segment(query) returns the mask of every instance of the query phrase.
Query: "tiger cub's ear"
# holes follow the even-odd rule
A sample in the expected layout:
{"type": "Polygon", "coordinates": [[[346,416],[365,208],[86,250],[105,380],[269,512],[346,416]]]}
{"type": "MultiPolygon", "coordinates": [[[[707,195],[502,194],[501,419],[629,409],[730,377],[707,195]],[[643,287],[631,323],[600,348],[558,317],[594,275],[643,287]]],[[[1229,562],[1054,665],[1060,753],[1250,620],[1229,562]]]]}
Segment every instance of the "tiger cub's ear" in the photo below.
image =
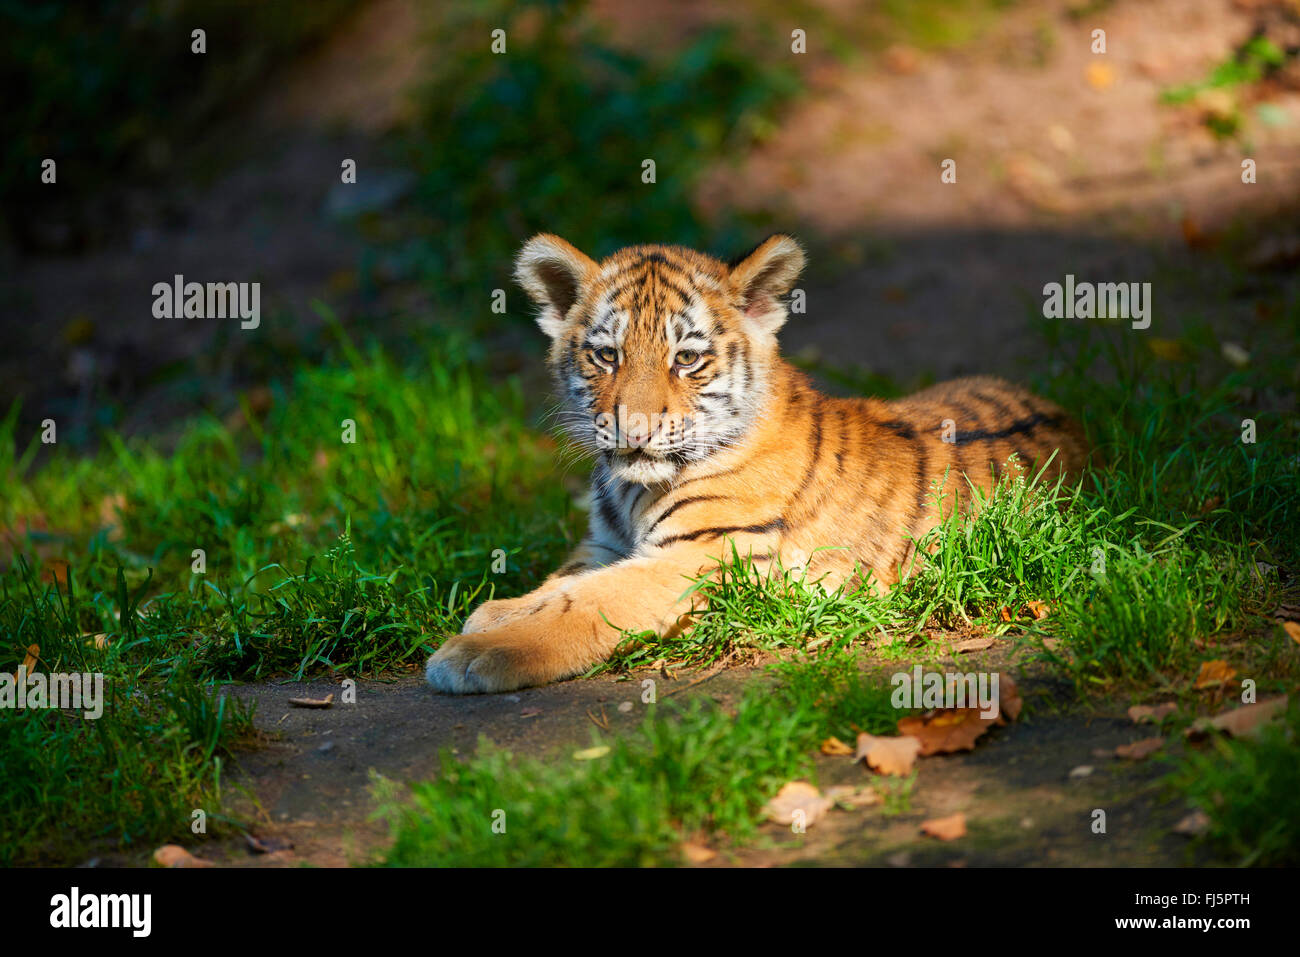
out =
{"type": "Polygon", "coordinates": [[[540,309],[537,319],[538,324],[549,337],[554,338],[564,329],[567,313],[579,297],[583,285],[592,279],[598,271],[596,263],[575,247],[558,236],[544,233],[535,236],[523,246],[515,261],[515,278],[540,309]]]}
{"type": "Polygon", "coordinates": [[[783,297],[788,293],[804,267],[805,256],[798,242],[788,235],[777,234],[768,238],[751,252],[731,263],[728,284],[736,302],[748,319],[762,332],[773,333],[787,320],[787,312],[783,297]]]}

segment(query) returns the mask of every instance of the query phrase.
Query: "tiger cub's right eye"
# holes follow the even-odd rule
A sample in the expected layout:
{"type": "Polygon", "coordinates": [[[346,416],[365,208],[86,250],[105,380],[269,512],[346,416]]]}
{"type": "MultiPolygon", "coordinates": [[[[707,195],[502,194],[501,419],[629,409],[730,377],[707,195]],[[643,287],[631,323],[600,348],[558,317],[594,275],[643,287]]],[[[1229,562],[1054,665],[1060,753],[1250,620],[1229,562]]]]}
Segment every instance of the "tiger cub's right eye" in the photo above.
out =
{"type": "Polygon", "coordinates": [[[611,347],[604,347],[595,350],[595,355],[599,360],[608,365],[612,365],[616,363],[618,356],[617,350],[611,347]]]}

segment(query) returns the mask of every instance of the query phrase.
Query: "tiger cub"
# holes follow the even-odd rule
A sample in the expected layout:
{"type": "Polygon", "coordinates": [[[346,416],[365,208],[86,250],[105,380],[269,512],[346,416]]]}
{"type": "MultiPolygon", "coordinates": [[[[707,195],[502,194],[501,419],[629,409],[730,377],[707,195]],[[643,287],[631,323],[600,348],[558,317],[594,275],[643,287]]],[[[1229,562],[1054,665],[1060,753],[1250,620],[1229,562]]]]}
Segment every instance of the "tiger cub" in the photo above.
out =
{"type": "Polygon", "coordinates": [[[879,582],[892,585],[910,564],[914,542],[938,521],[935,483],[943,483],[944,513],[959,503],[967,479],[985,490],[1014,453],[1025,466],[1050,461],[1048,476],[1078,476],[1088,454],[1081,430],[1054,404],[996,378],[978,377],[946,382],[897,401],[827,398],[778,354],[776,332],[787,320],[786,299],[805,262],[796,240],[776,234],[731,265],[682,247],[655,245],[628,247],[598,263],[556,235],[540,234],[525,244],[516,261],[516,278],[539,308],[538,323],[550,340],[549,363],[558,383],[565,432],[595,457],[589,530],[569,559],[532,594],[483,603],[427,662],[426,680],[443,693],[499,692],[574,676],[610,655],[624,630],[664,632],[682,627],[692,609],[688,584],[735,547],[761,566],[799,569],[831,586],[868,570],[879,582]]]}

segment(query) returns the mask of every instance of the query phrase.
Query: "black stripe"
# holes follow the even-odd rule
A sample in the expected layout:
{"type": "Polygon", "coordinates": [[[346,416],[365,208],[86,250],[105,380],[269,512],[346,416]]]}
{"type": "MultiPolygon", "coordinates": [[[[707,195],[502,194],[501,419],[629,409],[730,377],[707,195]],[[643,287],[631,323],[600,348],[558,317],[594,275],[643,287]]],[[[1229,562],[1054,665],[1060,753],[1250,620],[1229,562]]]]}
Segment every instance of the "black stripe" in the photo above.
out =
{"type": "Polygon", "coordinates": [[[656,277],[660,284],[669,290],[677,294],[682,301],[682,308],[689,304],[692,298],[691,293],[660,272],[656,272],[656,277]]]}
{"type": "Polygon", "coordinates": [[[705,528],[666,537],[659,542],[649,543],[652,547],[661,547],[668,544],[680,541],[693,541],[703,538],[715,538],[739,532],[760,534],[785,529],[784,519],[778,518],[766,523],[740,527],[736,526],[705,528]]]}
{"type": "Polygon", "coordinates": [[[688,479],[678,483],[675,490],[679,490],[686,485],[695,482],[734,474],[742,470],[746,467],[747,463],[736,467],[688,479]]]}
{"type": "Polygon", "coordinates": [[[655,530],[663,521],[680,508],[693,503],[728,498],[728,496],[704,494],[686,497],[678,500],[672,504],[660,514],[646,531],[647,536],[655,530]]]}
{"type": "Polygon", "coordinates": [[[1013,420],[1017,417],[1018,413],[1007,404],[998,398],[982,391],[974,391],[970,393],[972,397],[989,405],[1001,416],[1007,419],[1013,420]]]}
{"type": "MultiPolygon", "coordinates": [[[[916,477],[918,486],[916,495],[915,508],[911,519],[909,523],[908,536],[915,540],[917,536],[917,529],[921,522],[928,501],[929,483],[929,468],[928,455],[923,443],[916,443],[917,461],[916,477]]],[[[904,561],[907,554],[905,544],[904,561]]],[[[910,546],[915,547],[914,543],[910,546]]]]}
{"type": "Polygon", "coordinates": [[[819,402],[814,410],[812,425],[812,457],[799,486],[795,493],[790,499],[788,508],[794,504],[811,483],[820,460],[823,436],[822,424],[823,410],[819,402]]]}
{"type": "Polygon", "coordinates": [[[1059,423],[1061,417],[1048,415],[1043,413],[1037,413],[1029,417],[1018,421],[1003,429],[995,431],[981,430],[965,434],[959,434],[955,444],[964,445],[972,442],[1003,439],[1015,434],[1031,431],[1039,425],[1045,424],[1052,425],[1059,423]]]}
{"type": "Polygon", "coordinates": [[[904,439],[911,440],[915,439],[916,435],[915,430],[913,426],[900,420],[890,420],[877,423],[882,427],[891,430],[904,439]]]}
{"type": "Polygon", "coordinates": [[[599,512],[607,527],[617,535],[624,542],[631,541],[631,537],[624,525],[623,518],[614,507],[603,488],[597,494],[599,512]]]}

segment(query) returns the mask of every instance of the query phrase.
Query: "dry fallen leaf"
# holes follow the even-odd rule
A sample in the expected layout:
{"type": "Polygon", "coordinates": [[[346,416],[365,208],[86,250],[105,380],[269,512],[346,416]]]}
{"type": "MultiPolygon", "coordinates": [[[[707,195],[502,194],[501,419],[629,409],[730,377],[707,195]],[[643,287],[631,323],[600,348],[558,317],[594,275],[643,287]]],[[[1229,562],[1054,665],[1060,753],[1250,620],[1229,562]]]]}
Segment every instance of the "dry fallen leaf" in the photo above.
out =
{"type": "Polygon", "coordinates": [[[246,833],[245,837],[248,848],[252,853],[265,854],[292,849],[294,845],[288,838],[269,836],[260,838],[250,833],[246,833]]]}
{"type": "Polygon", "coordinates": [[[46,566],[42,572],[42,580],[66,586],[70,565],[68,561],[58,558],[51,558],[46,562],[46,566]]]}
{"type": "Polygon", "coordinates": [[[1085,75],[1088,85],[1096,90],[1103,90],[1111,86],[1114,82],[1114,71],[1111,66],[1101,62],[1094,61],[1086,68],[1085,75]]]}
{"type": "Polygon", "coordinates": [[[573,757],[576,760],[594,760],[605,756],[610,753],[611,747],[607,745],[598,745],[590,748],[581,750],[574,752],[573,757]]]}
{"type": "Polygon", "coordinates": [[[1200,740],[1213,730],[1223,731],[1235,737],[1254,737],[1266,723],[1286,711],[1288,700],[1287,695],[1277,698],[1243,706],[1220,714],[1212,718],[1202,718],[1185,732],[1188,737],[1194,740],[1200,740]]]}
{"type": "Polygon", "coordinates": [[[794,822],[797,814],[802,813],[803,824],[809,827],[833,806],[833,800],[821,794],[818,788],[804,781],[794,781],[785,784],[777,794],[766,803],[763,814],[770,820],[776,823],[788,826],[794,822]]]}
{"type": "Polygon", "coordinates": [[[1177,711],[1177,705],[1173,703],[1166,703],[1155,706],[1136,705],[1129,708],[1127,714],[1134,723],[1159,723],[1167,716],[1177,711]]]}
{"type": "Polygon", "coordinates": [[[922,834],[934,837],[944,841],[951,841],[967,835],[965,813],[958,812],[950,816],[928,820],[922,823],[921,828],[922,834]]]}
{"type": "Polygon", "coordinates": [[[1172,829],[1173,833],[1188,836],[1197,836],[1206,832],[1211,823],[1207,814],[1203,811],[1198,809],[1191,812],[1174,825],[1172,829]]]}
{"type": "Polygon", "coordinates": [[[715,851],[700,843],[692,841],[686,841],[681,846],[681,850],[686,861],[691,864],[700,864],[708,862],[718,855],[715,851]]]}
{"type": "Polygon", "coordinates": [[[903,776],[909,774],[914,766],[917,755],[921,748],[921,742],[913,736],[891,737],[878,737],[862,732],[857,739],[857,749],[855,753],[855,760],[865,760],[868,766],[885,775],[903,776]]]}
{"type": "Polygon", "coordinates": [[[329,693],[324,699],[300,698],[292,698],[288,699],[288,704],[295,707],[318,709],[322,709],[331,707],[334,697],[333,693],[329,693]]]}
{"type": "Polygon", "coordinates": [[[1282,624],[1285,631],[1297,644],[1300,644],[1300,624],[1290,621],[1284,621],[1282,624]]]}
{"type": "Polygon", "coordinates": [[[27,674],[31,674],[39,660],[40,648],[38,644],[33,643],[27,647],[21,668],[24,669],[27,674]]]}
{"type": "Polygon", "coordinates": [[[826,797],[843,808],[852,809],[869,806],[880,803],[880,797],[873,787],[855,787],[847,785],[837,785],[828,788],[825,793],[826,797]]]}
{"type": "Polygon", "coordinates": [[[918,717],[910,716],[899,720],[898,727],[900,734],[914,736],[921,744],[920,754],[925,756],[973,749],[976,740],[988,731],[992,721],[982,718],[978,708],[942,709],[929,717],[918,717]]]}
{"type": "Polygon", "coordinates": [[[1129,760],[1142,760],[1159,750],[1164,745],[1164,739],[1159,737],[1153,737],[1140,740],[1129,744],[1116,747],[1114,755],[1129,760]]]}
{"type": "Polygon", "coordinates": [[[1230,681],[1237,673],[1225,660],[1211,660],[1203,663],[1195,683],[1195,689],[1203,689],[1209,687],[1218,687],[1230,681]]]}
{"type": "Polygon", "coordinates": [[[999,619],[1004,622],[1009,622],[1013,620],[1013,617],[1010,608],[1004,606],[999,609],[999,619]]]}
{"type": "Polygon", "coordinates": [[[1040,620],[1048,616],[1051,612],[1051,607],[1047,603],[1035,600],[1026,601],[1026,606],[1036,620],[1040,620]]]}
{"type": "Polygon", "coordinates": [[[1019,692],[1017,683],[1007,674],[1000,674],[999,679],[998,697],[999,701],[1000,713],[996,723],[1004,726],[1008,721],[1017,719],[1023,707],[1023,700],[1019,692]]]}
{"type": "Polygon", "coordinates": [[[822,754],[832,756],[850,756],[855,753],[853,748],[836,737],[831,736],[821,743],[820,750],[822,754]]]}
{"type": "Polygon", "coordinates": [[[168,868],[204,868],[213,866],[212,862],[194,856],[185,849],[177,845],[164,845],[156,850],[153,855],[153,860],[160,866],[168,868]]]}
{"type": "Polygon", "coordinates": [[[978,651],[985,650],[994,644],[995,639],[988,637],[983,638],[974,638],[964,640],[953,645],[953,652],[959,654],[974,651],[978,651]]]}

